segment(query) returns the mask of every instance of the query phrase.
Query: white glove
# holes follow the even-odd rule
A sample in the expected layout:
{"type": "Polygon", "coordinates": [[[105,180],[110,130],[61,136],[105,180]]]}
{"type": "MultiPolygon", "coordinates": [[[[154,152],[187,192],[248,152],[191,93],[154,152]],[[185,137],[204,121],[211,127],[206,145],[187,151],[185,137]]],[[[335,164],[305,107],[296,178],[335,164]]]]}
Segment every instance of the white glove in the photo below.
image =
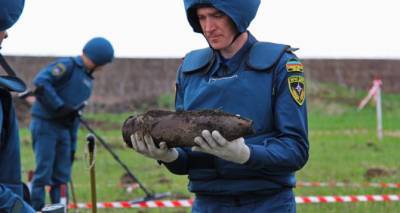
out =
{"type": "Polygon", "coordinates": [[[134,133],[136,134],[131,135],[131,139],[133,148],[135,151],[147,157],[162,161],[168,163],[169,163],[177,159],[179,154],[175,148],[168,148],[166,142],[161,142],[159,145],[160,149],[156,147],[152,138],[150,135],[145,135],[144,137],[140,137],[138,133],[134,133]]]}
{"type": "Polygon", "coordinates": [[[202,137],[197,137],[193,140],[198,146],[192,147],[192,151],[197,151],[207,153],[216,156],[225,160],[230,161],[241,164],[245,163],[250,157],[250,151],[249,147],[245,144],[243,136],[232,141],[226,140],[219,132],[215,130],[211,133],[207,130],[202,130],[202,137]]]}

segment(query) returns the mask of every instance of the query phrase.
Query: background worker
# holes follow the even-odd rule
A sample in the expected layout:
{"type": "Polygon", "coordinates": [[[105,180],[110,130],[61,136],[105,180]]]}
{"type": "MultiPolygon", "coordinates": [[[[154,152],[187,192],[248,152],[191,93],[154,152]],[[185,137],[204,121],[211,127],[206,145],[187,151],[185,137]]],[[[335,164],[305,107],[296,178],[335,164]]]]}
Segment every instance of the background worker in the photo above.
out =
{"type": "MultiPolygon", "coordinates": [[[[24,196],[24,188],[21,179],[21,171],[20,148],[19,131],[17,119],[14,106],[12,101],[11,92],[23,92],[26,88],[25,83],[20,79],[16,75],[12,69],[0,53],[1,66],[8,75],[1,75],[0,78],[0,212],[20,212],[29,213],[35,211],[23,200],[24,196]]],[[[0,49],[4,39],[8,37],[7,30],[14,25],[19,18],[24,8],[24,0],[0,0],[0,49]]]]}
{"type": "Polygon", "coordinates": [[[191,51],[186,55],[177,73],[176,110],[188,110],[217,109],[253,120],[254,135],[228,141],[219,132],[212,129],[205,130],[193,141],[198,145],[191,148],[167,148],[165,143],[161,143],[158,149],[154,144],[152,138],[148,135],[143,136],[136,134],[131,137],[134,150],[146,156],[160,161],[174,174],[187,174],[189,179],[188,189],[196,195],[191,212],[296,212],[295,199],[292,188],[296,186],[294,173],[305,165],[308,159],[308,138],[307,115],[303,66],[289,46],[265,42],[259,42],[247,29],[257,12],[261,0],[184,0],[187,18],[194,31],[203,34],[210,48],[191,51]]]}
{"type": "Polygon", "coordinates": [[[72,162],[74,158],[76,147],[77,134],[79,125],[79,112],[91,95],[93,86],[93,74],[99,70],[104,65],[111,62],[114,57],[114,50],[111,44],[107,39],[100,37],[95,37],[86,43],[80,56],[68,58],[63,58],[59,59],[42,69],[35,77],[33,81],[36,88],[35,91],[36,100],[33,105],[31,113],[32,117],[30,127],[33,143],[33,149],[35,153],[36,167],[32,183],[32,189],[31,194],[32,204],[35,210],[41,210],[45,204],[45,186],[51,186],[50,193],[51,203],[59,203],[61,194],[67,195],[67,184],[70,179],[72,162]]]}

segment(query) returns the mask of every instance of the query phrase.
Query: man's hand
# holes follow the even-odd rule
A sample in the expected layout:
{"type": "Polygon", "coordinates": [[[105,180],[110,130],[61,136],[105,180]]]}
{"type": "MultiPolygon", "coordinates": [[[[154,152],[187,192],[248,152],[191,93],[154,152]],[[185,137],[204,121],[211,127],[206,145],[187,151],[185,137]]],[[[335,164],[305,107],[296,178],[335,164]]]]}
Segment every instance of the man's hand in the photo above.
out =
{"type": "Polygon", "coordinates": [[[18,93],[18,98],[24,100],[31,106],[32,106],[36,99],[33,92],[31,90],[27,89],[27,90],[21,93],[18,93]]]}
{"type": "Polygon", "coordinates": [[[36,100],[35,96],[29,96],[24,99],[29,103],[30,106],[31,104],[31,107],[36,100]]]}
{"type": "Polygon", "coordinates": [[[67,105],[64,105],[58,109],[57,112],[58,117],[67,118],[73,117],[77,116],[77,110],[76,110],[73,108],[67,105]]]}
{"type": "Polygon", "coordinates": [[[250,151],[249,147],[245,143],[243,137],[230,141],[226,140],[219,132],[215,130],[211,133],[207,130],[202,130],[202,136],[197,137],[193,140],[198,146],[192,147],[192,151],[197,151],[207,153],[221,158],[225,160],[241,164],[245,163],[249,159],[250,155],[250,151]]]}
{"type": "Polygon", "coordinates": [[[134,133],[136,134],[131,135],[132,146],[135,151],[147,157],[162,161],[168,163],[169,163],[177,159],[179,154],[175,148],[168,148],[166,142],[162,142],[159,144],[159,148],[156,147],[152,138],[150,135],[144,135],[144,137],[140,137],[138,133],[134,133]]]}

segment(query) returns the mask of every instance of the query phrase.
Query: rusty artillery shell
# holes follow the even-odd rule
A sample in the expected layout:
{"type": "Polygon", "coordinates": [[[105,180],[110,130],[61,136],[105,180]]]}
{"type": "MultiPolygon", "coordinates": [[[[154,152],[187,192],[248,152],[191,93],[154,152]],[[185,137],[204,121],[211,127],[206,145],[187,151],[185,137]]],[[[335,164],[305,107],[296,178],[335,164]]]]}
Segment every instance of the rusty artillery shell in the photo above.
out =
{"type": "Polygon", "coordinates": [[[151,135],[157,146],[162,140],[166,142],[168,147],[186,147],[195,146],[194,138],[201,135],[201,130],[210,130],[208,131],[218,130],[224,138],[230,141],[243,136],[249,135],[254,133],[252,127],[252,121],[239,116],[215,110],[184,111],[172,112],[174,111],[156,110],[151,110],[145,113],[135,116],[131,116],[127,118],[123,125],[122,130],[123,139],[127,146],[132,148],[130,137],[133,134],[137,132],[142,135],[148,134],[151,135]]]}

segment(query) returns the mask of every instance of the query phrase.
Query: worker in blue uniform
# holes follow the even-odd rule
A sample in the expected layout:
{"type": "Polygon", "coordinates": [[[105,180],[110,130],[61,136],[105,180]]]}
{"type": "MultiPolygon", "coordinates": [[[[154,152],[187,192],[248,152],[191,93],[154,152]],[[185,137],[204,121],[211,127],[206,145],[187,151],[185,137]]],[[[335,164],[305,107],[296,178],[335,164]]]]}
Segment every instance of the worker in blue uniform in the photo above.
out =
{"type": "Polygon", "coordinates": [[[308,159],[308,130],[305,91],[304,68],[301,62],[293,53],[294,49],[287,45],[258,41],[247,29],[257,12],[261,0],[184,0],[187,18],[194,31],[203,35],[210,47],[189,52],[185,57],[177,73],[176,96],[176,110],[191,110],[214,109],[238,115],[252,120],[255,134],[229,141],[217,131],[210,129],[203,130],[200,136],[193,139],[197,146],[189,148],[168,148],[165,142],[160,143],[159,147],[155,146],[151,136],[135,134],[131,136],[133,147],[137,152],[163,163],[172,173],[188,175],[189,180],[188,189],[196,195],[191,212],[296,212],[295,197],[291,188],[295,187],[295,173],[305,165],[308,159]]]}
{"type": "Polygon", "coordinates": [[[31,199],[33,207],[37,210],[42,209],[45,204],[45,186],[50,186],[50,198],[52,203],[59,203],[61,194],[67,194],[66,189],[66,185],[70,178],[72,162],[74,158],[79,121],[79,112],[91,95],[93,86],[93,73],[98,71],[104,65],[111,62],[114,57],[114,50],[110,42],[106,39],[102,37],[95,37],[86,43],[80,56],[68,58],[61,58],[50,64],[41,70],[35,77],[33,81],[36,88],[35,93],[36,100],[33,104],[31,112],[32,118],[30,126],[33,143],[33,149],[35,153],[36,167],[32,183],[31,199]]]}
{"type": "MultiPolygon", "coordinates": [[[[10,92],[23,92],[26,88],[25,84],[16,74],[0,53],[0,62],[1,66],[8,75],[1,75],[0,78],[0,212],[22,212],[27,213],[35,211],[24,200],[24,189],[21,177],[20,143],[19,138],[17,117],[10,92]]],[[[24,0],[0,0],[0,48],[3,41],[8,36],[7,31],[10,27],[12,27],[19,18],[24,8],[24,0]]]]}

